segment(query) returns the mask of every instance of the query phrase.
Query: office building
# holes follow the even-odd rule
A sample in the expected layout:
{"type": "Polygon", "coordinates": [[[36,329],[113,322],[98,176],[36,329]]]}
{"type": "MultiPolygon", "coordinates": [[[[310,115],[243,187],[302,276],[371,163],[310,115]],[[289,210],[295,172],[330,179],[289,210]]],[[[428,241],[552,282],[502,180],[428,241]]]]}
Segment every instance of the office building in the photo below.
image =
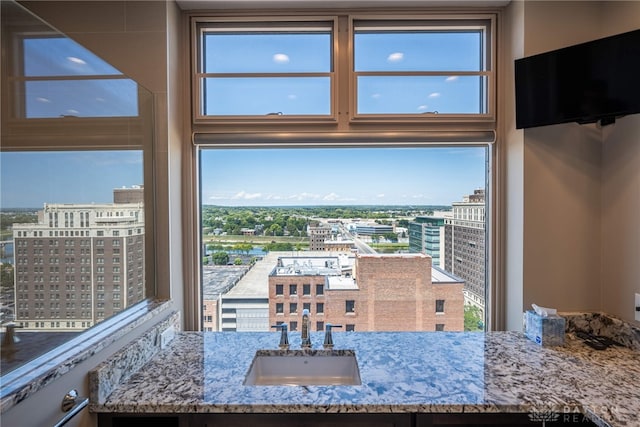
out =
{"type": "Polygon", "coordinates": [[[452,203],[453,217],[445,219],[445,240],[444,269],[463,279],[465,283],[464,291],[466,304],[471,304],[479,307],[484,312],[485,303],[486,275],[486,255],[485,248],[486,234],[485,211],[485,193],[483,189],[478,189],[472,194],[464,197],[463,201],[452,203]]]}

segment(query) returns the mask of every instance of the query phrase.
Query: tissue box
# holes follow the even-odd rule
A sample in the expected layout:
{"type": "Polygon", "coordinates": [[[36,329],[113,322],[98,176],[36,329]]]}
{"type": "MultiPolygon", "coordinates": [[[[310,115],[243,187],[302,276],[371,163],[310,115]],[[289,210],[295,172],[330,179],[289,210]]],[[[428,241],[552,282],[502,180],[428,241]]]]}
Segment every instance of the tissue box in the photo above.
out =
{"type": "Polygon", "coordinates": [[[539,315],[534,310],[529,310],[525,312],[524,332],[527,337],[538,344],[544,346],[559,346],[564,345],[565,329],[565,318],[556,315],[544,317],[539,315]]]}

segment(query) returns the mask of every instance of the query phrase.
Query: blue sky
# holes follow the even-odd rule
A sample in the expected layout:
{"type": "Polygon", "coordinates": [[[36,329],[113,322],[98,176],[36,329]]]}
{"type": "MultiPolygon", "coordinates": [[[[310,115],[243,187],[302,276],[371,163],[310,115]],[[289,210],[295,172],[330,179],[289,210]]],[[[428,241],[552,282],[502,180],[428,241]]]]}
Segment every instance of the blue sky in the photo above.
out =
{"type": "Polygon", "coordinates": [[[238,206],[299,205],[360,205],[364,204],[409,205],[448,205],[479,188],[484,188],[485,178],[485,147],[432,147],[427,148],[384,148],[284,149],[207,149],[202,151],[202,203],[215,205],[238,206]]]}
{"type": "MultiPolygon", "coordinates": [[[[207,204],[248,205],[442,204],[447,205],[485,185],[485,148],[420,148],[245,150],[204,150],[202,157],[203,173],[202,201],[207,204]]],[[[41,207],[43,203],[111,203],[113,188],[142,184],[142,156],[140,151],[77,152],[18,153],[4,152],[0,155],[0,204],[2,208],[21,207],[41,207]]],[[[413,32],[386,35],[362,34],[356,38],[356,69],[364,71],[395,71],[429,70],[474,71],[479,69],[479,38],[477,33],[446,35],[439,33],[427,35],[413,32]]],[[[479,78],[443,74],[442,76],[367,77],[359,79],[358,108],[361,113],[479,112],[479,78]]],[[[205,72],[327,72],[331,70],[330,37],[320,34],[306,37],[259,35],[240,40],[236,37],[215,36],[217,45],[209,51],[205,72]]],[[[280,111],[286,114],[329,114],[328,77],[280,78],[217,79],[224,83],[209,84],[209,102],[217,103],[215,109],[229,113],[263,114],[280,111]]],[[[26,96],[27,117],[33,118],[72,115],[88,117],[128,116],[137,115],[136,86],[129,80],[70,80],[36,81],[27,85],[26,96]]],[[[119,75],[118,71],[67,38],[29,39],[25,42],[25,75],[30,76],[64,76],[119,75]]]]}
{"type": "Polygon", "coordinates": [[[113,189],[143,184],[142,151],[77,151],[75,152],[1,152],[0,157],[0,207],[4,209],[21,207],[34,208],[41,208],[44,203],[111,203],[113,199],[113,189]]]}

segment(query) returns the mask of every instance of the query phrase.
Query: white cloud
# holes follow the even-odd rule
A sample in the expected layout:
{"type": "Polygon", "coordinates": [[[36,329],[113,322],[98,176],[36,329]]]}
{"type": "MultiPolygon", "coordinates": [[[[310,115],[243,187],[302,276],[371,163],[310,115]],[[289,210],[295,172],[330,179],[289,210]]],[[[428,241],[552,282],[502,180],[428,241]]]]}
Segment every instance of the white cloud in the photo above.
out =
{"type": "Polygon", "coordinates": [[[297,99],[297,95],[293,94],[290,94],[286,97],[290,100],[295,100],[297,99]]]}
{"type": "Polygon", "coordinates": [[[382,97],[382,95],[378,93],[375,93],[370,96],[374,99],[378,99],[382,97]]]}
{"type": "Polygon", "coordinates": [[[273,61],[277,63],[288,63],[290,60],[289,56],[285,54],[281,53],[277,53],[273,55],[273,61]]]}
{"type": "Polygon", "coordinates": [[[455,81],[459,79],[459,76],[450,76],[445,79],[446,82],[451,82],[455,81]]]}
{"type": "Polygon", "coordinates": [[[337,194],[332,192],[324,196],[323,199],[325,201],[331,201],[340,200],[340,196],[337,194]]]}
{"type": "Polygon", "coordinates": [[[239,199],[246,200],[251,200],[256,199],[262,197],[262,193],[248,193],[244,191],[240,191],[230,198],[235,200],[239,199]]]}
{"type": "Polygon", "coordinates": [[[390,62],[398,62],[403,60],[404,56],[405,55],[401,52],[393,52],[395,53],[391,53],[387,58],[387,61],[390,62]]]}
{"type": "Polygon", "coordinates": [[[426,111],[428,109],[428,105],[420,105],[418,108],[418,110],[422,111],[426,111]]]}
{"type": "Polygon", "coordinates": [[[440,93],[438,92],[434,92],[430,94],[427,96],[430,98],[435,98],[440,97],[440,93]]]}
{"type": "Polygon", "coordinates": [[[384,198],[385,196],[385,194],[384,193],[380,193],[375,196],[378,198],[384,198]]]}
{"type": "Polygon", "coordinates": [[[38,97],[35,99],[39,102],[44,103],[51,103],[52,101],[50,99],[42,97],[38,97]]]}
{"type": "Polygon", "coordinates": [[[83,60],[79,58],[71,56],[70,56],[66,58],[67,60],[76,64],[85,65],[86,65],[86,61],[83,60]]]}

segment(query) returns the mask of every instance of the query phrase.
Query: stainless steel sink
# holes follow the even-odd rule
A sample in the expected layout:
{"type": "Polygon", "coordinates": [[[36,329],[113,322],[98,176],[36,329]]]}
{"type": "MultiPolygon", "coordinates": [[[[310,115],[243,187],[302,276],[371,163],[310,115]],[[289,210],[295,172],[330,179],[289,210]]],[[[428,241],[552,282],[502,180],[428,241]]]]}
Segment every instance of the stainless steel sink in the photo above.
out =
{"type": "Polygon", "coordinates": [[[356,356],[354,350],[258,350],[246,375],[244,385],[298,385],[302,386],[313,385],[360,385],[361,381],[356,356]]]}

